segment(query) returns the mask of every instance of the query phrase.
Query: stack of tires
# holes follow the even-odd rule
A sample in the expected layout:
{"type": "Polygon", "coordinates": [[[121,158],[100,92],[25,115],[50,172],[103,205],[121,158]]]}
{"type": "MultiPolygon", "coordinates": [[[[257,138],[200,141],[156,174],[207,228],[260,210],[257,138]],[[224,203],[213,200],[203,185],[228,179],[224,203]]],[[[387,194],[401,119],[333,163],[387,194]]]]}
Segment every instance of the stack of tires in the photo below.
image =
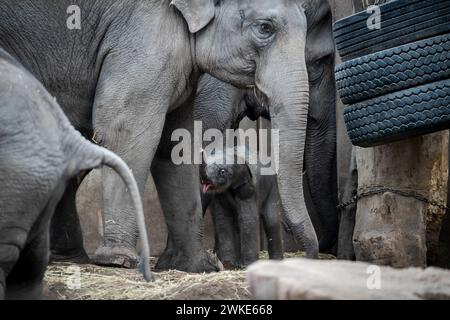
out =
{"type": "Polygon", "coordinates": [[[367,22],[374,17],[372,12],[361,12],[336,22],[334,26],[334,35],[337,47],[343,62],[336,67],[336,79],[338,91],[345,105],[344,117],[348,133],[353,144],[362,147],[369,147],[440,130],[450,128],[450,0],[395,0],[380,6],[380,28],[371,27],[367,22]]]}

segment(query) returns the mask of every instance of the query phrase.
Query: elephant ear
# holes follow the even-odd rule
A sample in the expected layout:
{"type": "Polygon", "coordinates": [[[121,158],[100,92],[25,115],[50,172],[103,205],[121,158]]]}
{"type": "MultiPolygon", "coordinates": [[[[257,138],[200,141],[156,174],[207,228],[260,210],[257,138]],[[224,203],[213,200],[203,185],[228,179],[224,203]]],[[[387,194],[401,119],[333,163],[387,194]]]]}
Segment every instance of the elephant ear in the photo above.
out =
{"type": "Polygon", "coordinates": [[[187,23],[191,33],[195,33],[199,31],[205,27],[214,17],[215,13],[215,0],[172,0],[171,5],[173,5],[180,11],[187,23]]]}

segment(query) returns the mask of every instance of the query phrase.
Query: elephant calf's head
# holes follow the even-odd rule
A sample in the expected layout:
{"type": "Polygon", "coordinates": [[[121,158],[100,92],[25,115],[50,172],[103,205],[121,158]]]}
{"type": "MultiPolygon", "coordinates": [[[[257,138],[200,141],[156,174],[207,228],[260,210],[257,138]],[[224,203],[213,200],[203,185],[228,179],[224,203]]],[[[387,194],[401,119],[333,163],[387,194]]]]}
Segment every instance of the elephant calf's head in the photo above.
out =
{"type": "Polygon", "coordinates": [[[204,161],[202,165],[200,165],[200,176],[202,187],[202,193],[215,194],[223,193],[230,189],[235,190],[246,184],[252,183],[252,175],[248,166],[245,162],[245,158],[240,156],[240,152],[235,148],[229,148],[223,151],[216,151],[212,154],[208,155],[204,154],[204,161]]]}

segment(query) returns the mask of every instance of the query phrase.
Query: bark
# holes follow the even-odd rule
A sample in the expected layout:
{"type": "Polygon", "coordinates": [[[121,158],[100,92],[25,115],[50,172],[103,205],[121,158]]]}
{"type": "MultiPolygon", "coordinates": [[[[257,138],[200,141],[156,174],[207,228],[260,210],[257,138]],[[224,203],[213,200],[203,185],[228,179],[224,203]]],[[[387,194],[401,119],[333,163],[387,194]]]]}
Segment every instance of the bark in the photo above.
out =
{"type": "MultiPolygon", "coordinates": [[[[427,265],[427,245],[435,251],[438,240],[438,231],[444,211],[412,197],[406,197],[388,192],[360,199],[358,203],[353,241],[357,260],[368,261],[378,264],[386,264],[398,267],[423,266],[427,265]],[[427,220],[429,234],[427,235],[427,220]]],[[[439,132],[433,134],[402,141],[373,148],[357,149],[358,185],[359,193],[372,189],[376,186],[389,187],[398,190],[417,193],[429,199],[442,203],[446,201],[447,169],[448,153],[447,154],[448,132],[439,132]]]]}

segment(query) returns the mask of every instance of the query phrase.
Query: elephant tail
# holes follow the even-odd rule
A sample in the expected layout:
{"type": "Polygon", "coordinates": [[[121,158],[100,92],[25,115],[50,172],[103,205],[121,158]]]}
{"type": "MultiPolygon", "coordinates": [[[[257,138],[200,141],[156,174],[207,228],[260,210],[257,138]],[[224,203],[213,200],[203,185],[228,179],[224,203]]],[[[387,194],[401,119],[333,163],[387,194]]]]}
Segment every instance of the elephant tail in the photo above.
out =
{"type": "Polygon", "coordinates": [[[96,168],[102,165],[106,165],[115,171],[121,178],[125,184],[130,195],[136,212],[136,218],[141,245],[141,255],[139,268],[146,280],[150,282],[154,280],[150,267],[150,247],[148,239],[142,202],[138,186],[130,169],[122,159],[114,153],[107,149],[92,143],[87,140],[77,131],[72,127],[75,132],[77,142],[76,145],[76,153],[74,158],[80,159],[81,155],[81,161],[76,163],[76,171],[91,169],[96,168]]]}

